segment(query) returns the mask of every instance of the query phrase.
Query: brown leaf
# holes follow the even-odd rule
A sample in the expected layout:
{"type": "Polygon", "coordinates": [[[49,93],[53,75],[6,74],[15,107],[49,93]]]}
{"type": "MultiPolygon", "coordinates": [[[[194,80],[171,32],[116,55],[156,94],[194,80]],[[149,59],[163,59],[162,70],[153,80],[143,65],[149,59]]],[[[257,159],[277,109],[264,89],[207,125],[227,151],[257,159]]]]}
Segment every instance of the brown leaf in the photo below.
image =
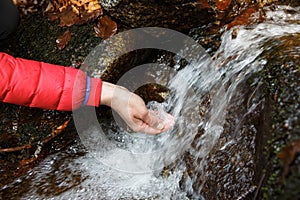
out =
{"type": "Polygon", "coordinates": [[[261,12],[258,7],[251,7],[245,10],[230,23],[227,25],[227,29],[228,31],[231,27],[241,25],[250,25],[259,22],[263,21],[263,16],[261,12]]]}
{"type": "Polygon", "coordinates": [[[15,176],[19,176],[27,173],[28,171],[29,170],[34,167],[34,166],[37,162],[38,161],[38,157],[30,157],[30,158],[23,160],[20,162],[18,167],[14,173],[15,176]]]}
{"type": "Polygon", "coordinates": [[[59,24],[61,27],[66,26],[70,27],[71,26],[75,24],[79,21],[79,17],[73,10],[70,6],[69,7],[62,12],[61,12],[59,17],[60,21],[60,24],[59,24]]]}
{"type": "Polygon", "coordinates": [[[106,39],[113,35],[117,32],[117,23],[112,20],[109,16],[101,16],[96,26],[94,26],[94,30],[95,30],[97,36],[103,38],[101,39],[106,39]]]}
{"type": "Polygon", "coordinates": [[[281,153],[280,151],[277,155],[277,157],[279,157],[283,163],[291,164],[291,163],[294,159],[295,158],[295,154],[299,151],[300,151],[300,139],[299,139],[295,141],[294,141],[288,145],[282,148],[281,153]]]}
{"type": "Polygon", "coordinates": [[[76,24],[80,25],[95,19],[101,15],[103,14],[103,12],[102,8],[97,0],[66,0],[64,1],[59,1],[59,3],[55,2],[49,6],[48,7],[45,13],[47,14],[48,18],[52,21],[56,20],[60,20],[60,26],[71,26],[75,24],[76,24]]]}
{"type": "Polygon", "coordinates": [[[231,2],[231,0],[216,0],[216,6],[219,10],[224,11],[226,10],[231,2]]]}
{"type": "Polygon", "coordinates": [[[65,130],[66,126],[67,127],[70,120],[70,119],[66,121],[61,125],[57,127],[57,128],[52,131],[52,135],[55,136],[60,133],[64,130],[65,130]]]}
{"type": "Polygon", "coordinates": [[[80,18],[80,20],[75,24],[83,24],[90,21],[95,19],[99,17],[99,16],[103,14],[103,12],[101,8],[100,10],[96,10],[92,12],[85,12],[81,13],[80,18]]]}
{"type": "Polygon", "coordinates": [[[283,176],[287,175],[287,174],[289,170],[289,165],[294,161],[296,153],[300,151],[300,137],[299,139],[292,142],[286,146],[282,148],[282,149],[277,155],[278,159],[279,157],[284,168],[284,171],[283,176]]]}
{"type": "Polygon", "coordinates": [[[68,30],[64,32],[63,35],[59,36],[56,41],[58,49],[61,50],[65,48],[68,44],[71,38],[71,34],[72,35],[70,31],[68,30]]]}
{"type": "Polygon", "coordinates": [[[60,13],[52,12],[47,12],[46,14],[49,20],[52,21],[58,20],[60,17],[60,13]]]}

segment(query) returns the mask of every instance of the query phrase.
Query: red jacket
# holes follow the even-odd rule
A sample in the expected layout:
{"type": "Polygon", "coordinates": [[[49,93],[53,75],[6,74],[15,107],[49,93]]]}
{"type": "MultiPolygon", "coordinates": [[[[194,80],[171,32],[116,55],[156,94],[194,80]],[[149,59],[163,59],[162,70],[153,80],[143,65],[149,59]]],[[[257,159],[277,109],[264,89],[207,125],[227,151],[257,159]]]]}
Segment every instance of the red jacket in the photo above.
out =
{"type": "Polygon", "coordinates": [[[79,107],[82,105],[97,106],[99,105],[102,85],[101,79],[87,77],[83,71],[77,69],[56,65],[13,57],[4,53],[0,53],[0,101],[26,106],[42,108],[42,109],[57,110],[70,111],[79,107]]]}

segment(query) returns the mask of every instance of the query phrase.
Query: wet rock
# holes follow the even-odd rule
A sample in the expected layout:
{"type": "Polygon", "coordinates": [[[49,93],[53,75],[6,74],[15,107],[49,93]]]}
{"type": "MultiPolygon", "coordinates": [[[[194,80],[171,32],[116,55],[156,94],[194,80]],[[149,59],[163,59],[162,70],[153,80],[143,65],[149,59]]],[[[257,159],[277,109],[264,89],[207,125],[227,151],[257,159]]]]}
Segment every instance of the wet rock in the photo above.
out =
{"type": "MultiPolygon", "coordinates": [[[[299,34],[275,39],[266,43],[264,56],[268,61],[263,73],[257,74],[250,78],[239,87],[239,95],[233,98],[225,124],[224,133],[216,147],[208,156],[208,160],[200,171],[194,171],[202,160],[194,161],[192,155],[185,155],[182,159],[188,167],[182,182],[182,190],[186,189],[184,178],[196,177],[198,181],[193,185],[194,191],[200,191],[208,199],[242,199],[248,197],[259,197],[268,199],[276,197],[299,197],[299,155],[298,153],[288,167],[288,173],[282,177],[284,169],[276,155],[284,147],[300,137],[299,92],[299,54],[300,38],[299,34]],[[263,99],[263,104],[244,118],[248,103],[263,99]],[[238,141],[238,146],[226,142],[238,135],[244,135],[238,141]],[[263,85],[257,90],[253,80],[258,77],[262,78],[263,85]],[[241,127],[241,132],[235,132],[237,126],[241,127]]],[[[253,4],[252,1],[241,1],[235,0],[220,8],[214,14],[207,5],[216,6],[213,1],[194,1],[195,4],[176,1],[166,1],[160,5],[154,1],[141,1],[137,3],[126,1],[109,5],[103,4],[113,17],[129,27],[160,26],[182,30],[208,23],[214,24],[209,26],[203,26],[195,35],[199,35],[198,40],[208,48],[217,49],[221,26],[229,23],[247,7],[253,4]]],[[[56,24],[50,23],[39,15],[35,15],[22,25],[20,30],[17,34],[17,40],[10,41],[7,51],[17,56],[59,64],[71,65],[74,60],[82,60],[101,40],[95,37],[91,31],[94,26],[90,24],[82,27],[75,26],[71,28],[75,35],[68,46],[60,52],[55,48],[55,39],[67,29],[62,28],[58,29],[56,24]],[[37,31],[42,35],[46,36],[33,41],[29,39],[35,38],[37,31]]],[[[9,105],[0,104],[1,131],[0,140],[12,142],[0,145],[4,147],[14,144],[22,145],[34,141],[42,140],[50,132],[52,127],[60,124],[65,119],[66,113],[50,112],[9,105]]],[[[133,67],[147,61],[151,61],[156,55],[151,51],[141,51],[132,52],[116,59],[108,56],[101,62],[103,71],[99,70],[97,75],[111,82],[116,82],[125,73],[133,67]]],[[[35,152],[22,152],[18,155],[1,155],[1,169],[11,171],[1,176],[1,184],[8,182],[7,177],[13,177],[16,161],[35,152]]],[[[127,42],[125,38],[121,39],[114,48],[122,50],[127,42]]],[[[277,1],[257,1],[262,6],[277,1]]],[[[146,93],[144,89],[140,92],[147,98],[154,98],[146,93]]],[[[202,133],[201,129],[193,142],[196,143],[202,133]]],[[[202,113],[206,112],[207,105],[201,105],[202,113]]],[[[285,2],[298,5],[299,1],[294,0],[285,2]]],[[[166,92],[165,88],[159,88],[158,93],[166,92]]],[[[153,91],[155,88],[152,84],[148,89],[153,91]]],[[[61,139],[56,144],[61,144],[61,139]]]]}
{"type": "Polygon", "coordinates": [[[209,23],[212,19],[213,15],[209,12],[209,5],[206,0],[199,0],[188,1],[186,0],[182,1],[178,0],[174,1],[144,1],[146,0],[138,1],[122,0],[120,1],[100,1],[101,5],[107,10],[112,17],[120,21],[121,23],[133,28],[149,26],[155,26],[169,28],[176,30],[186,30],[192,27],[198,26],[204,23],[209,23]]]}
{"type": "Polygon", "coordinates": [[[261,10],[257,7],[250,7],[245,10],[238,16],[233,19],[226,27],[228,29],[229,29],[235,26],[242,26],[240,25],[247,26],[252,25],[256,23],[262,22],[263,20],[263,15],[262,10],[261,10]]]}
{"type": "MultiPolygon", "coordinates": [[[[39,11],[22,17],[20,26],[13,36],[0,45],[0,50],[14,56],[29,59],[67,66],[70,66],[77,61],[82,62],[84,58],[92,48],[94,48],[101,40],[93,34],[93,25],[89,24],[84,26],[74,26],[70,28],[59,27],[57,23],[52,23],[39,11]],[[68,30],[74,34],[69,43],[64,49],[60,50],[57,48],[55,40],[61,35],[68,30]]],[[[5,148],[18,147],[30,144],[41,142],[51,134],[52,129],[58,127],[66,120],[71,117],[71,112],[66,112],[50,111],[7,104],[0,102],[0,148],[5,148]]],[[[36,145],[32,148],[10,153],[1,153],[0,156],[1,163],[0,168],[1,173],[0,180],[0,187],[8,183],[17,177],[16,171],[21,161],[32,157],[36,149],[36,145]]],[[[66,130],[61,137],[57,138],[57,141],[53,140],[50,144],[42,149],[42,153],[45,157],[52,151],[58,151],[74,141],[76,137],[76,132],[72,123],[69,124],[70,129],[66,130]]]]}
{"type": "Polygon", "coordinates": [[[209,1],[205,0],[183,1],[178,0],[174,1],[143,1],[134,2],[127,0],[117,0],[113,1],[109,0],[101,0],[100,3],[107,12],[114,18],[123,24],[133,28],[151,26],[155,26],[168,28],[180,31],[184,31],[198,26],[217,23],[223,25],[231,22],[236,17],[248,8],[256,6],[261,7],[279,2],[276,0],[270,0],[266,1],[260,0],[256,1],[246,0],[213,0],[209,1]]]}
{"type": "MultiPolygon", "coordinates": [[[[194,180],[194,184],[192,186],[193,190],[191,194],[191,199],[195,193],[201,195],[206,199],[243,199],[247,197],[254,197],[257,187],[255,182],[256,164],[256,159],[255,155],[256,151],[256,140],[255,140],[258,130],[255,125],[259,121],[261,112],[263,105],[259,105],[251,114],[247,115],[248,105],[254,103],[258,99],[262,100],[262,91],[260,90],[253,96],[253,91],[255,91],[256,85],[253,85],[249,88],[251,80],[247,79],[244,83],[241,84],[237,90],[235,97],[232,98],[230,105],[227,109],[226,121],[224,127],[223,133],[221,135],[219,140],[206,157],[196,160],[185,155],[183,159],[187,166],[188,177],[190,177],[194,180]]],[[[201,146],[196,146],[204,131],[200,131],[193,141],[193,146],[195,152],[200,151],[201,146]]],[[[186,190],[185,185],[182,185],[183,190],[186,190]]],[[[183,178],[182,183],[187,182],[183,178]]]]}
{"type": "MultiPolygon", "coordinates": [[[[265,92],[268,103],[266,106],[266,111],[262,113],[264,120],[260,123],[263,130],[260,143],[264,145],[261,153],[258,158],[258,162],[262,163],[261,168],[257,170],[257,174],[261,177],[262,185],[260,195],[267,199],[275,196],[279,199],[298,199],[300,196],[298,188],[299,186],[299,171],[300,167],[299,160],[299,153],[294,157],[286,169],[285,163],[281,163],[277,155],[279,152],[283,151],[285,147],[297,140],[300,136],[300,81],[300,65],[299,58],[300,52],[299,48],[300,42],[300,34],[296,34],[275,39],[269,42],[266,46],[274,45],[270,51],[266,51],[265,55],[268,59],[268,64],[264,71],[265,83],[265,92]]],[[[285,159],[290,160],[290,158],[285,159]]]]}
{"type": "MultiPolygon", "coordinates": [[[[299,160],[298,145],[292,154],[278,154],[299,140],[300,134],[300,69],[299,56],[300,34],[294,34],[267,41],[264,45],[265,52],[260,57],[267,60],[263,70],[248,77],[238,88],[227,109],[226,121],[223,132],[218,142],[207,156],[197,160],[190,154],[185,154],[180,162],[184,162],[187,167],[181,182],[182,189],[188,193],[191,199],[195,198],[195,194],[201,195],[206,199],[298,199],[300,195],[298,191],[299,183],[299,171],[300,167],[299,160]],[[249,105],[256,105],[254,109],[249,112],[249,105]],[[282,155],[291,157],[282,159],[282,155]]],[[[201,129],[194,139],[192,146],[195,152],[200,151],[199,140],[205,131],[201,129]]],[[[207,105],[200,105],[205,108],[209,107],[209,100],[207,105]]],[[[166,171],[172,171],[172,165],[166,171]]]]}

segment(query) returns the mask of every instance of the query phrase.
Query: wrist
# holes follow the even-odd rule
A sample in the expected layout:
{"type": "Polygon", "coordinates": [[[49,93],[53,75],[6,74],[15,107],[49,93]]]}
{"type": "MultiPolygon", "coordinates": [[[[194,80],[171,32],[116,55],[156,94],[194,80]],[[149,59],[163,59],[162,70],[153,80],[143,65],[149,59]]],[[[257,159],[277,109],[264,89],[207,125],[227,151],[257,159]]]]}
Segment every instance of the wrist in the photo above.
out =
{"type": "Polygon", "coordinates": [[[111,107],[113,95],[115,89],[115,85],[104,81],[102,83],[102,90],[101,94],[100,103],[102,105],[110,106],[111,107]]]}
{"type": "Polygon", "coordinates": [[[108,106],[116,110],[118,110],[119,107],[120,109],[120,104],[125,101],[127,102],[131,93],[125,88],[121,86],[116,85],[108,82],[102,82],[102,90],[100,104],[108,106]],[[113,102],[114,100],[114,104],[113,102]]]}

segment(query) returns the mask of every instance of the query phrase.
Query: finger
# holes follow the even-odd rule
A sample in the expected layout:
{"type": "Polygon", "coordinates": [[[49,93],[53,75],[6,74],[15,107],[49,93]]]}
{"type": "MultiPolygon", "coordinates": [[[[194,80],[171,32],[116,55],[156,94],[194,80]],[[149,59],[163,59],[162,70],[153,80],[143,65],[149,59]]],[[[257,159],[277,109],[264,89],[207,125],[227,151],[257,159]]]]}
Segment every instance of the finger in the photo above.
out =
{"type": "Polygon", "coordinates": [[[161,112],[159,113],[156,111],[149,110],[150,119],[151,121],[149,125],[154,128],[166,131],[167,130],[175,124],[175,120],[173,116],[165,112],[161,112]]]}
{"type": "MultiPolygon", "coordinates": [[[[157,120],[154,124],[153,121],[153,116],[150,115],[150,118],[146,117],[145,119],[149,118],[147,119],[152,123],[148,124],[144,121],[141,119],[136,118],[135,123],[131,125],[131,127],[134,131],[138,132],[142,132],[150,134],[158,134],[164,132],[168,130],[173,126],[174,126],[175,121],[173,116],[169,114],[166,113],[165,117],[166,116],[164,121],[160,120],[162,119],[157,120]]],[[[156,116],[155,118],[157,118],[156,116]]]]}
{"type": "Polygon", "coordinates": [[[157,117],[158,116],[154,114],[153,111],[146,109],[144,111],[139,113],[139,115],[136,115],[135,118],[143,123],[148,125],[148,126],[158,130],[160,130],[164,128],[164,123],[163,125],[162,120],[157,117]]]}
{"type": "Polygon", "coordinates": [[[167,131],[169,129],[174,126],[175,122],[175,120],[174,116],[171,115],[167,113],[165,113],[163,122],[164,126],[163,131],[167,131]]]}
{"type": "Polygon", "coordinates": [[[149,121],[148,125],[154,128],[161,130],[165,127],[164,122],[164,118],[161,118],[164,116],[159,116],[161,115],[157,112],[152,110],[149,110],[149,121]]]}
{"type": "Polygon", "coordinates": [[[139,127],[139,131],[137,132],[142,132],[148,134],[153,134],[151,135],[159,134],[163,132],[163,129],[158,129],[150,126],[144,123],[143,125],[139,127]]]}

